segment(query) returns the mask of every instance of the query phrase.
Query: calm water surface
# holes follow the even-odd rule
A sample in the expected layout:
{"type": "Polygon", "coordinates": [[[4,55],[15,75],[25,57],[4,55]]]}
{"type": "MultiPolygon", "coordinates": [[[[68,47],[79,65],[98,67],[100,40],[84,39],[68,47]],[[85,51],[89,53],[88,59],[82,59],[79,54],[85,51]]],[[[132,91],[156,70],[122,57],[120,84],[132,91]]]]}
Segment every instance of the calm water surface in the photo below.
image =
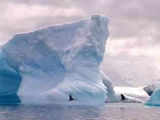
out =
{"type": "Polygon", "coordinates": [[[29,105],[9,106],[0,106],[0,120],[160,120],[160,108],[156,107],[148,107],[141,105],[143,104],[131,103],[116,103],[114,104],[107,104],[103,106],[97,107],[89,106],[69,105],[29,105]]]}

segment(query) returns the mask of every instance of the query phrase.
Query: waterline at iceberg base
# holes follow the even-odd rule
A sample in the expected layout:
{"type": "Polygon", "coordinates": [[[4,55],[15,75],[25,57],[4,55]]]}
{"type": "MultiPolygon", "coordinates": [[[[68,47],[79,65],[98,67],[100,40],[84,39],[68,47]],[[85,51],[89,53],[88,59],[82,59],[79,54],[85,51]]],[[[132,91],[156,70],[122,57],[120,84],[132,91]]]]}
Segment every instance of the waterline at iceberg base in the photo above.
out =
{"type": "MultiPolygon", "coordinates": [[[[11,40],[2,47],[0,55],[0,63],[2,67],[0,69],[0,98],[7,95],[10,96],[14,95],[13,99],[13,103],[29,103],[33,104],[58,103],[69,103],[69,95],[75,100],[74,102],[78,104],[99,104],[104,103],[107,96],[107,90],[106,86],[102,83],[102,78],[99,67],[102,61],[105,50],[105,46],[108,35],[108,30],[107,28],[108,22],[107,18],[99,15],[94,15],[87,19],[72,23],[71,24],[57,25],[27,33],[18,34],[14,36],[11,40]]],[[[8,104],[7,99],[9,98],[5,97],[6,101],[1,103],[0,104],[8,104]]],[[[12,104],[12,96],[10,100],[12,104]]]]}

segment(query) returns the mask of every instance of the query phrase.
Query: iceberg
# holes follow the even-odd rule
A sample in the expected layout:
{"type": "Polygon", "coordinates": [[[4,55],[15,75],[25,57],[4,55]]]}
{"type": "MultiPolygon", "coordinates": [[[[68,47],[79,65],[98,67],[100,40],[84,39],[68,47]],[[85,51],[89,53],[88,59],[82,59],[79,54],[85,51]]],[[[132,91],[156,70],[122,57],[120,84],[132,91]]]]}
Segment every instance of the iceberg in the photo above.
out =
{"type": "Polygon", "coordinates": [[[143,88],[146,93],[150,96],[151,96],[156,89],[158,89],[160,84],[158,83],[154,83],[156,84],[151,84],[146,86],[143,88]]]}
{"type": "Polygon", "coordinates": [[[153,84],[151,85],[146,86],[143,88],[146,93],[150,96],[152,95],[156,88],[157,87],[153,84]]]}
{"type": "MultiPolygon", "coordinates": [[[[10,101],[18,103],[19,102],[24,103],[68,103],[70,98],[74,99],[75,103],[94,104],[100,103],[104,103],[107,95],[106,92],[106,85],[103,84],[103,76],[101,75],[99,66],[103,59],[105,48],[106,41],[109,33],[107,27],[108,23],[108,19],[104,16],[94,15],[87,19],[76,22],[70,24],[58,25],[52,26],[45,28],[26,33],[17,34],[7,43],[1,48],[0,59],[0,63],[2,67],[0,69],[0,98],[6,95],[10,98],[10,101]]],[[[111,87],[111,93],[113,90],[111,87]]]]}
{"type": "Polygon", "coordinates": [[[154,106],[160,106],[160,88],[157,88],[153,93],[149,99],[145,104],[147,105],[154,106]]]}

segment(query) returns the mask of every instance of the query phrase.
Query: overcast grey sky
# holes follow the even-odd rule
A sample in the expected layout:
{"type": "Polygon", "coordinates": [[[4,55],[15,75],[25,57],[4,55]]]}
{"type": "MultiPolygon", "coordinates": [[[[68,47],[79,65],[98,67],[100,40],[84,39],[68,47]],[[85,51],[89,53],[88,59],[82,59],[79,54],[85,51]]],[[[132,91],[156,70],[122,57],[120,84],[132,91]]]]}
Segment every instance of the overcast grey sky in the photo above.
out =
{"type": "Polygon", "coordinates": [[[160,17],[159,13],[160,9],[160,0],[1,0],[0,5],[0,44],[4,44],[8,40],[16,33],[21,32],[25,32],[30,31],[35,29],[53,24],[57,24],[71,21],[86,17],[93,14],[102,14],[108,16],[110,21],[109,25],[110,35],[108,45],[108,49],[109,53],[114,54],[125,54],[136,55],[153,56],[160,60],[158,56],[160,56],[159,50],[160,46],[160,39],[159,41],[160,36],[159,32],[160,26],[160,17]]]}

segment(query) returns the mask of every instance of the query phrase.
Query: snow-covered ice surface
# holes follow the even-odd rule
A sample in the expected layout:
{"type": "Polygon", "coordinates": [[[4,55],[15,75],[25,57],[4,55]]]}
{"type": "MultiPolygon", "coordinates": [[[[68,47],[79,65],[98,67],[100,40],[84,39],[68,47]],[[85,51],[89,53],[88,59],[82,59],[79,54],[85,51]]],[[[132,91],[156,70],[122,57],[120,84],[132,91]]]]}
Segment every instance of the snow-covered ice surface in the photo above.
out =
{"type": "MultiPolygon", "coordinates": [[[[0,86],[0,95],[7,91],[9,94],[16,93],[19,95],[22,103],[49,103],[47,102],[56,103],[63,103],[68,102],[69,96],[70,94],[76,100],[75,102],[95,104],[96,103],[104,103],[106,96],[106,87],[103,83],[99,68],[101,62],[102,62],[104,54],[106,41],[108,36],[108,32],[107,27],[108,21],[106,17],[95,15],[85,20],[81,20],[81,21],[70,24],[59,25],[46,28],[27,33],[18,34],[13,37],[9,42],[2,47],[2,52],[1,54],[4,59],[6,65],[4,69],[6,71],[12,73],[17,76],[7,83],[0,78],[0,81],[8,87],[0,86]]],[[[3,60],[0,60],[1,65],[3,61],[3,60]]]]}
{"type": "Polygon", "coordinates": [[[129,98],[127,99],[135,100],[136,102],[136,99],[138,103],[138,101],[145,102],[147,99],[148,101],[149,96],[148,95],[144,90],[143,87],[129,87],[118,86],[114,87],[114,90],[117,95],[122,94],[126,96],[127,97],[129,98]]]}

